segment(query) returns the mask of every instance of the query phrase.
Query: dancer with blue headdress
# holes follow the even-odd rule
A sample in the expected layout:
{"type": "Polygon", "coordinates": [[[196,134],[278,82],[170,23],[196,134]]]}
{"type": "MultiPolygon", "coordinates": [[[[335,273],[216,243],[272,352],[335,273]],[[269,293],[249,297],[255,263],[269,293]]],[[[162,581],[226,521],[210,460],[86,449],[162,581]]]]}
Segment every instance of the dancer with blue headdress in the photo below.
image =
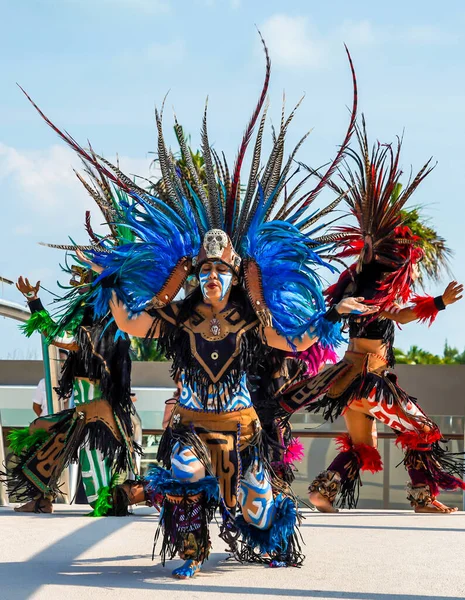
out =
{"type": "Polygon", "coordinates": [[[193,161],[193,155],[176,120],[175,130],[180,147],[183,169],[165,144],[161,113],[156,112],[161,179],[154,194],[143,189],[108,161],[80,147],[69,135],[60,131],[41,113],[50,125],[91,166],[128,194],[123,220],[133,239],[121,235],[118,246],[103,241],[91,248],[75,247],[78,257],[100,275],[93,283],[93,307],[97,314],[106,314],[110,308],[119,329],[135,336],[157,340],[159,347],[173,363],[173,374],[180,377],[181,395],[160,445],[159,458],[163,465],[150,471],[145,480],[145,490],[161,508],[159,534],[162,538],[161,560],[179,555],[186,562],[172,573],[177,578],[189,578],[198,573],[210,550],[209,525],[218,506],[222,516],[221,534],[239,560],[264,562],[272,566],[298,566],[303,559],[297,535],[298,515],[296,498],[268,464],[260,421],[252,404],[251,385],[272,349],[297,352],[319,344],[323,349],[340,343],[340,314],[366,314],[373,311],[357,299],[346,298],[327,312],[318,271],[329,268],[323,257],[329,238],[321,234],[319,219],[334,210],[341,197],[317,212],[309,208],[337,166],[354,128],[357,95],[353,67],[354,101],[349,127],[341,148],[317,187],[303,193],[308,177],[301,179],[290,191],[294,158],[306,134],[284,162],[284,142],[294,112],[283,118],[267,160],[262,164],[262,144],[267,107],[266,102],[271,64],[265,46],[266,74],[260,98],[245,132],[233,170],[210,145],[205,111],[202,128],[202,174],[193,161]],[[241,186],[241,170],[256,122],[259,122],[247,185],[241,186]],[[178,292],[193,274],[200,284],[183,301],[175,302],[178,292]]]}

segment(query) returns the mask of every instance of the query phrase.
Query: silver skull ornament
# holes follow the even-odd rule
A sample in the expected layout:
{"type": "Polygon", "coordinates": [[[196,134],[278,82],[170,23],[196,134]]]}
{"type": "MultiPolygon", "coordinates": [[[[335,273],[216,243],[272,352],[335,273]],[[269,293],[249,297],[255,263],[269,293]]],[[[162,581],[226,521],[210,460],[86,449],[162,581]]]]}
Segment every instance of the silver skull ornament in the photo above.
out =
{"type": "Polygon", "coordinates": [[[221,257],[224,251],[228,245],[228,238],[227,234],[223,231],[219,229],[212,229],[207,232],[204,237],[203,246],[206,252],[207,258],[214,258],[221,257]]]}

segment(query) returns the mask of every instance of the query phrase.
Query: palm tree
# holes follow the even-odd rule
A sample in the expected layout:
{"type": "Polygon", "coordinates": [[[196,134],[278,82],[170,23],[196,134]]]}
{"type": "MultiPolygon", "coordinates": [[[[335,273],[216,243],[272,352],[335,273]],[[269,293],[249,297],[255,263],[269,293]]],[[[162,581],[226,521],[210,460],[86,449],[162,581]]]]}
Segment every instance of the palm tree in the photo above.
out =
{"type": "MultiPolygon", "coordinates": [[[[420,269],[418,283],[422,288],[427,278],[433,281],[441,280],[443,273],[451,274],[449,261],[453,253],[450,248],[446,245],[446,240],[437,233],[435,229],[431,226],[431,220],[423,214],[421,205],[402,209],[401,214],[403,221],[403,225],[409,227],[413,234],[420,238],[420,243],[425,255],[419,265],[420,269]]],[[[401,193],[402,184],[398,183],[395,187],[390,200],[394,203],[401,193]]]]}
{"type": "Polygon", "coordinates": [[[165,361],[167,360],[163,353],[158,348],[156,340],[147,341],[147,340],[140,338],[131,338],[131,359],[134,361],[165,361]]]}
{"type": "Polygon", "coordinates": [[[448,345],[446,340],[442,356],[431,353],[422,349],[415,345],[410,347],[406,352],[398,348],[394,348],[394,355],[397,364],[409,364],[413,365],[422,364],[440,364],[444,365],[457,364],[465,364],[465,350],[461,353],[455,348],[448,345]]]}

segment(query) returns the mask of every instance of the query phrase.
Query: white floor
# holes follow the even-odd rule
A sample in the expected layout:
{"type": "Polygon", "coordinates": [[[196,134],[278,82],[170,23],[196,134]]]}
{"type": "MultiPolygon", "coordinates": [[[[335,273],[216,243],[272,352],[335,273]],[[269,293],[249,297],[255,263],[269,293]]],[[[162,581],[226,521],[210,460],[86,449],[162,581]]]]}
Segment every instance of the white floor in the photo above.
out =
{"type": "Polygon", "coordinates": [[[301,529],[305,543],[306,563],[301,569],[271,569],[260,566],[241,565],[227,559],[223,544],[216,536],[217,528],[213,527],[213,551],[199,576],[189,582],[171,579],[170,571],[181,562],[173,561],[164,568],[151,558],[153,536],[157,526],[157,515],[147,508],[139,508],[132,517],[92,519],[76,508],[59,505],[54,515],[27,515],[14,513],[11,508],[0,508],[0,600],[80,600],[159,599],[168,600],[205,598],[222,600],[252,598],[300,598],[368,600],[417,600],[443,598],[456,600],[465,598],[465,513],[450,515],[416,515],[406,511],[354,511],[331,515],[307,512],[301,529]]]}

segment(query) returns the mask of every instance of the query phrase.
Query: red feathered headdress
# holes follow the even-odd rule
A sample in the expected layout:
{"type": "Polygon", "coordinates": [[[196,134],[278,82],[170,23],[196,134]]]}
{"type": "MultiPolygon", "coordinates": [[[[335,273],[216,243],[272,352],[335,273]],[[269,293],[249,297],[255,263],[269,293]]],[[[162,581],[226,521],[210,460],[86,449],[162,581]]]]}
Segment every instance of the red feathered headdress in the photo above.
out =
{"type": "MultiPolygon", "coordinates": [[[[345,168],[341,172],[342,181],[349,190],[346,200],[356,221],[355,225],[336,228],[335,241],[337,249],[334,256],[340,259],[351,257],[357,258],[356,262],[340,276],[339,281],[326,291],[329,302],[337,302],[342,296],[347,285],[370,264],[380,265],[379,273],[389,273],[379,281],[378,292],[372,301],[378,303],[382,311],[398,299],[404,302],[408,300],[411,292],[413,265],[423,258],[420,238],[414,235],[409,228],[403,225],[402,208],[421,182],[431,172],[430,159],[406,187],[402,187],[400,181],[402,173],[399,167],[399,162],[402,140],[398,138],[397,147],[376,143],[370,151],[367,137],[365,121],[362,116],[362,126],[356,128],[359,150],[347,149],[345,168]]],[[[333,188],[340,194],[343,188],[333,184],[333,188]]]]}

